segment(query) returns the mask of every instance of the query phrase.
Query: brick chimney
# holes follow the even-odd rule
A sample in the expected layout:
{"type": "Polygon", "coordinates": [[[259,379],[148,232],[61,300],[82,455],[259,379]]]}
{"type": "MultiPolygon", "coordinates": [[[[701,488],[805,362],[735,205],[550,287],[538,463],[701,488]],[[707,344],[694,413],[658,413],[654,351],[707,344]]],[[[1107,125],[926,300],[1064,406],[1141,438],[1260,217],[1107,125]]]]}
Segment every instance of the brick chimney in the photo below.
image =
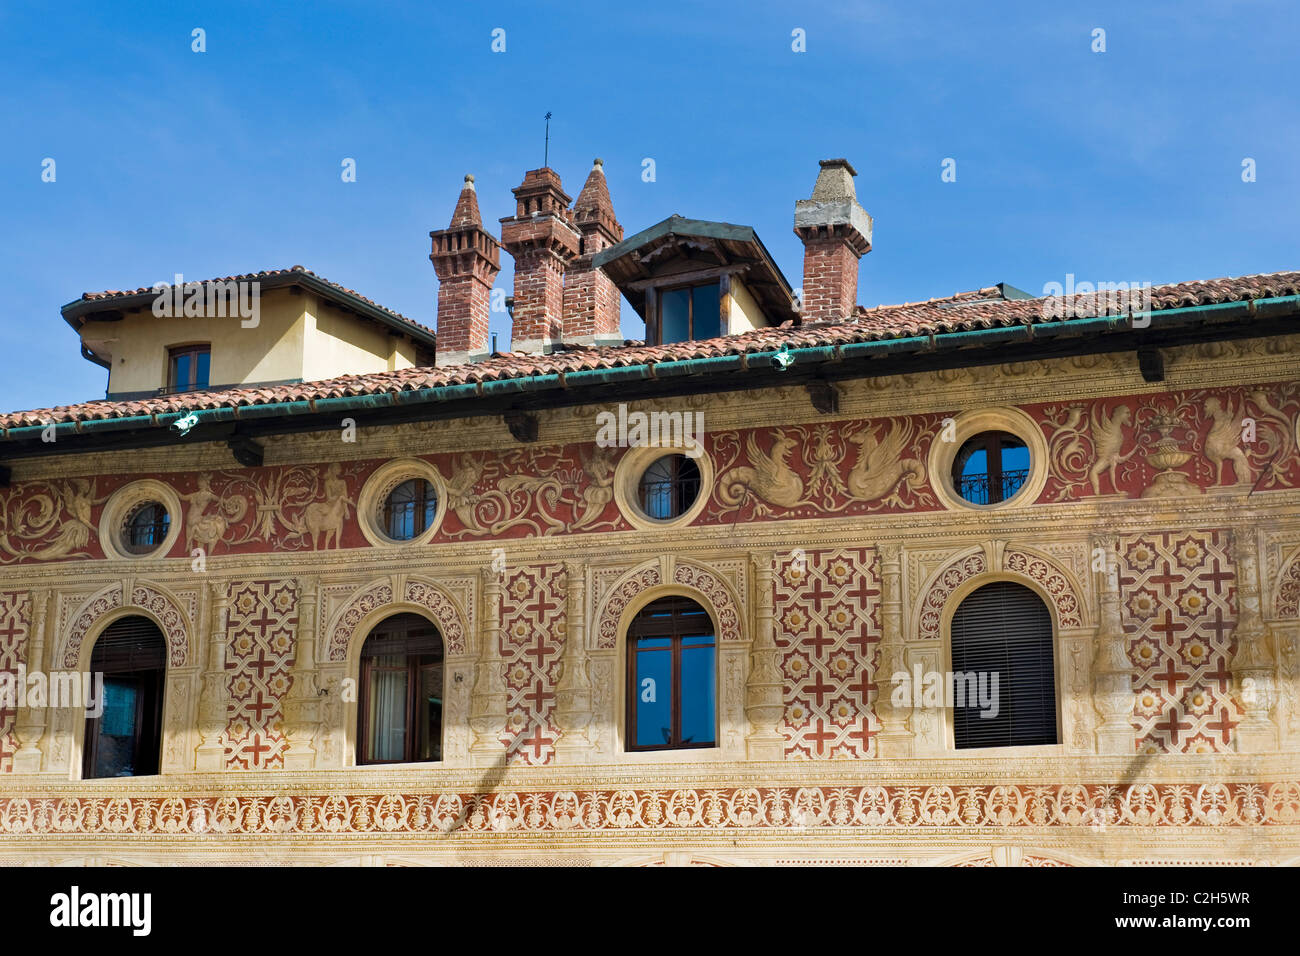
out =
{"type": "Polygon", "coordinates": [[[569,264],[565,279],[563,302],[563,339],[566,343],[588,345],[621,345],[624,340],[620,330],[620,314],[621,296],[613,281],[601,270],[592,266],[593,255],[623,240],[623,228],[615,217],[603,169],[603,161],[598,157],[573,207],[573,219],[581,237],[580,254],[569,264]]]}
{"type": "Polygon", "coordinates": [[[502,219],[502,246],[515,258],[513,320],[511,350],[518,352],[547,352],[561,340],[565,270],[580,249],[580,235],[571,223],[569,209],[570,197],[563,192],[559,175],[552,169],[545,167],[527,172],[521,185],[512,190],[517,202],[516,216],[502,219]]]}
{"type": "Polygon", "coordinates": [[[467,175],[448,228],[431,232],[432,246],[431,259],[439,279],[436,352],[436,365],[441,366],[479,361],[488,355],[490,296],[493,281],[500,270],[498,241],[483,229],[472,175],[467,175]]]}
{"type": "Polygon", "coordinates": [[[871,249],[872,219],[857,201],[853,179],[858,174],[847,159],[820,160],[820,170],[811,198],[795,202],[794,230],[805,246],[803,281],[802,318],[804,322],[845,320],[857,304],[858,269],[860,258],[871,249]]]}

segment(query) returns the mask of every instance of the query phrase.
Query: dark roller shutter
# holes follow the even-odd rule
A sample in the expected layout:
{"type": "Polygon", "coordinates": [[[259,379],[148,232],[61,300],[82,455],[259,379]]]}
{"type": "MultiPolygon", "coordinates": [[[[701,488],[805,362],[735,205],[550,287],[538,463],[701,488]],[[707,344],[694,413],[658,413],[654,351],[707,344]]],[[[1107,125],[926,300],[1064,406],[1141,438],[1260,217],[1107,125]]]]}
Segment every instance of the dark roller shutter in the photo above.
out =
{"type": "Polygon", "coordinates": [[[111,674],[133,671],[163,670],[166,666],[166,648],[162,633],[153,621],[143,616],[132,616],[118,620],[106,628],[95,643],[92,651],[91,670],[111,674]]]}
{"type": "Polygon", "coordinates": [[[954,706],[954,732],[956,748],[1016,746],[1057,743],[1057,728],[1051,614],[1042,600],[1029,587],[1009,582],[997,582],[978,589],[963,600],[954,615],[951,627],[953,673],[999,674],[999,709],[995,717],[982,717],[977,701],[967,700],[965,707],[954,706]]]}

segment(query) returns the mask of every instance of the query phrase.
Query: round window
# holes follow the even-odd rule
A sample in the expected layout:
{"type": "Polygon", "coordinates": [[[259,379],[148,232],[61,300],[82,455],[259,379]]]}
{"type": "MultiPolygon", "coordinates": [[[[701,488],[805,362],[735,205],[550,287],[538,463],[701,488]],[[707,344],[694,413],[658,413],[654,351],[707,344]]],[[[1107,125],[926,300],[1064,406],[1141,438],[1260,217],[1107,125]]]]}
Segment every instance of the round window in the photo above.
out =
{"type": "Polygon", "coordinates": [[[1029,475],[1030,465],[1029,451],[1025,442],[1016,435],[1003,431],[983,431],[969,438],[959,448],[952,465],[952,481],[954,490],[966,501],[978,505],[994,504],[1011,499],[1025,483],[1029,475]]]}
{"type": "Polygon", "coordinates": [[[396,541],[408,541],[420,536],[433,524],[438,509],[437,492],[432,482],[419,478],[412,478],[401,482],[389,492],[383,503],[382,525],[385,535],[396,541]]]}
{"type": "Polygon", "coordinates": [[[170,516],[165,506],[156,501],[144,501],[132,508],[127,514],[122,531],[122,547],[129,553],[138,555],[149,554],[161,547],[167,537],[170,526],[170,516]]]}
{"type": "Polygon", "coordinates": [[[689,511],[699,497],[701,485],[701,475],[699,467],[691,457],[680,454],[669,454],[658,458],[650,464],[642,474],[638,484],[638,503],[642,511],[647,517],[657,520],[669,520],[677,518],[689,511]]]}

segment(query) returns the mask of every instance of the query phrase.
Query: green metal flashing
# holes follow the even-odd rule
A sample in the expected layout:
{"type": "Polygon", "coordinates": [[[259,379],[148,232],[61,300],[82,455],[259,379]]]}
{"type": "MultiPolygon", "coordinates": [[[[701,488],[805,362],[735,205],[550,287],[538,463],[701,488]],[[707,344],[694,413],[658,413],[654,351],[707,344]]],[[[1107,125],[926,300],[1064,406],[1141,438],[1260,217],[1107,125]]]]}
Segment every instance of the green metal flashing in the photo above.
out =
{"type": "MultiPolygon", "coordinates": [[[[779,349],[756,352],[668,361],[422,388],[404,391],[178,412],[55,424],[54,437],[155,427],[164,428],[192,413],[200,425],[301,415],[367,411],[492,396],[504,396],[623,383],[760,370],[770,372],[779,349]]],[[[1177,326],[1190,317],[1215,322],[1245,316],[1282,315],[1300,308],[1300,295],[1159,310],[1149,314],[1150,325],[1134,325],[1131,315],[1114,315],[847,343],[841,345],[788,348],[791,369],[856,359],[945,352],[969,348],[1177,326]]],[[[40,438],[46,424],[0,429],[6,442],[40,438]]]]}

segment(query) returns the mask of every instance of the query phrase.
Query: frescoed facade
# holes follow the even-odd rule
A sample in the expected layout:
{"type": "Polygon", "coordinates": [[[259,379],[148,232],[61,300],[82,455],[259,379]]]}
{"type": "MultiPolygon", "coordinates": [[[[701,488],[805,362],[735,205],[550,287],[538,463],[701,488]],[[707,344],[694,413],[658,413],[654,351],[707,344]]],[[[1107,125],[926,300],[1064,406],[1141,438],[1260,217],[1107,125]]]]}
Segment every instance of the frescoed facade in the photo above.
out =
{"type": "Polygon", "coordinates": [[[858,307],[857,268],[872,239],[846,160],[828,160],[794,220],[807,254],[798,296],[751,228],[674,217],[625,239],[598,163],[573,202],[552,169],[528,172],[500,241],[483,226],[468,178],[448,228],[431,234],[440,295],[435,357],[427,329],[300,270],[271,273],[269,316],[295,317],[306,351],[272,376],[230,383],[177,378],[186,349],[245,350],[255,331],[205,322],[202,344],[182,318],[156,319],[143,292],[89,295],[63,310],[77,329],[132,326],[113,357],[157,369],[105,401],[0,416],[0,673],[103,672],[110,687],[101,716],[20,693],[0,713],[0,860],[11,863],[361,863],[1065,865],[1300,862],[1300,272],[1156,286],[1141,310],[1099,308],[1092,291],[1072,313],[1003,285],[905,306],[858,307]],[[921,695],[902,704],[895,690],[960,670],[960,661],[1000,661],[1002,724],[921,695]],[[698,414],[704,428],[690,448],[602,440],[599,418],[622,407],[669,425],[698,414]],[[516,260],[511,351],[491,352],[487,318],[502,245],[516,260]],[[626,342],[618,331],[622,299],[646,321],[646,341],[626,342]],[[133,774],[145,745],[157,748],[157,773],[133,774]],[[335,348],[302,316],[329,316],[335,348]]]}

